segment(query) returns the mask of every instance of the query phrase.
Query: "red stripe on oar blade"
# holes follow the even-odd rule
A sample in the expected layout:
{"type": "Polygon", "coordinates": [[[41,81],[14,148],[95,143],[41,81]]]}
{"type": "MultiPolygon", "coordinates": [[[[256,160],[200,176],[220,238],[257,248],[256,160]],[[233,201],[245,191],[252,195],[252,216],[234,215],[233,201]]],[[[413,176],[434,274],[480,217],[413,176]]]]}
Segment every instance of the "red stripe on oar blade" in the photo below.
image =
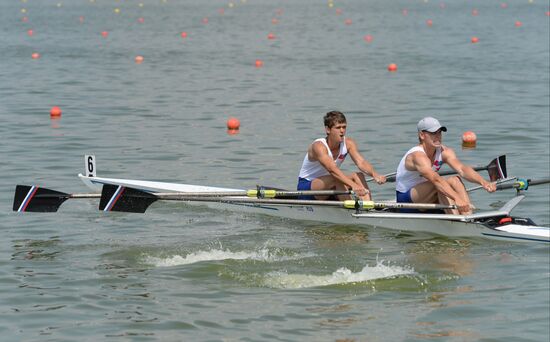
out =
{"type": "Polygon", "coordinates": [[[125,187],[121,186],[119,186],[116,191],[111,198],[111,199],[104,209],[104,211],[111,211],[114,206],[115,206],[117,202],[121,197],[125,189],[125,187]]]}
{"type": "Polygon", "coordinates": [[[19,209],[18,208],[18,212],[25,212],[28,206],[38,190],[38,187],[34,186],[32,186],[26,196],[19,209]]]}

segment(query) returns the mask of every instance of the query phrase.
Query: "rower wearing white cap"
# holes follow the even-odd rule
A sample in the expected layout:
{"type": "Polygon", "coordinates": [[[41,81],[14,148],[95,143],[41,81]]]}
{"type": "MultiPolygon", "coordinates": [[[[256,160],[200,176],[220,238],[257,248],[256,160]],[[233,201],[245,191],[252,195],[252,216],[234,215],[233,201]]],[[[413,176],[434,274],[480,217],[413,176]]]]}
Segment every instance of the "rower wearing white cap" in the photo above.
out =
{"type": "Polygon", "coordinates": [[[486,180],[471,167],[462,163],[452,149],[442,144],[442,132],[446,132],[447,128],[441,125],[439,121],[432,117],[426,117],[419,121],[417,125],[419,144],[408,151],[399,163],[396,178],[396,190],[397,202],[408,203],[436,203],[450,205],[455,204],[458,209],[446,210],[450,214],[471,214],[472,208],[471,201],[463,183],[461,177],[471,182],[479,184],[489,192],[495,192],[496,185],[486,180]],[[437,173],[445,162],[459,175],[444,178],[437,173]]]}

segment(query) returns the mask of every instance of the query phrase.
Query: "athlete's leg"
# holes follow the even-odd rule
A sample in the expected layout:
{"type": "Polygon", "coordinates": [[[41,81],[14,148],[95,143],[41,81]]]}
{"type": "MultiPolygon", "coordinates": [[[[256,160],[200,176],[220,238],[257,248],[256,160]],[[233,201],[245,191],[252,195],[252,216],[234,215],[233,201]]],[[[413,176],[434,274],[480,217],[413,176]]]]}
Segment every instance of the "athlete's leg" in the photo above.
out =
{"type": "MultiPolygon", "coordinates": [[[[438,192],[433,184],[429,182],[424,182],[411,189],[411,197],[415,203],[437,203],[445,205],[454,205],[455,201],[449,198],[442,193],[438,192]]],[[[468,194],[459,176],[453,176],[445,179],[455,192],[464,199],[470,202],[468,194]]],[[[460,214],[458,209],[445,209],[446,214],[460,214]]],[[[471,214],[471,212],[463,213],[466,214],[471,214]]]]}
{"type": "MultiPolygon", "coordinates": [[[[311,190],[326,190],[345,191],[349,191],[348,187],[339,181],[331,175],[327,175],[314,179],[311,183],[311,190]]],[[[368,187],[366,184],[366,180],[362,174],[355,173],[348,176],[357,184],[362,184],[368,191],[368,187]]],[[[342,201],[351,199],[351,195],[338,195],[337,198],[342,201]]],[[[315,196],[315,198],[321,200],[325,200],[329,198],[329,196],[315,196]]],[[[370,193],[366,193],[368,194],[360,199],[367,200],[371,199],[370,193]]]]}
{"type": "Polygon", "coordinates": [[[363,186],[367,191],[367,195],[362,197],[363,198],[360,199],[369,201],[372,200],[372,196],[366,180],[364,174],[360,172],[359,172],[349,175],[349,176],[354,182],[358,184],[362,184],[363,186]]]}
{"type": "MultiPolygon", "coordinates": [[[[414,203],[437,203],[445,205],[453,205],[455,204],[453,200],[449,198],[438,192],[434,185],[430,182],[424,182],[417,185],[411,189],[410,194],[412,199],[414,203]]],[[[459,214],[458,209],[447,209],[444,211],[448,214],[459,214]]]]}
{"type": "MultiPolygon", "coordinates": [[[[335,179],[332,175],[325,175],[327,176],[322,176],[315,179],[311,182],[311,190],[347,190],[343,184],[335,179]]],[[[327,200],[331,196],[315,196],[316,199],[321,200],[327,200]]]]}
{"type": "MultiPolygon", "coordinates": [[[[459,176],[454,176],[446,178],[447,181],[456,193],[465,201],[469,203],[472,210],[475,209],[471,203],[469,195],[462,180],[459,176]]],[[[463,214],[470,214],[472,213],[471,209],[469,212],[463,214]]]]}

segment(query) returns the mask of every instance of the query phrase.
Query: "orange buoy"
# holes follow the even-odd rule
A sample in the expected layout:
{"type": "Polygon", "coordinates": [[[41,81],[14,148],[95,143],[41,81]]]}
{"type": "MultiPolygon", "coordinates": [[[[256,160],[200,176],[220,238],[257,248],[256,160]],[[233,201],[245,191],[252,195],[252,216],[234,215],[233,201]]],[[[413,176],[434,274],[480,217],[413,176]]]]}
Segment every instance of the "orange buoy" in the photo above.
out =
{"type": "Polygon", "coordinates": [[[408,13],[408,9],[403,9],[402,12],[403,16],[407,16],[409,12],[408,13]]]}
{"type": "Polygon", "coordinates": [[[480,12],[476,9],[473,9],[472,12],[472,16],[477,16],[479,13],[480,12]]]}
{"type": "Polygon", "coordinates": [[[259,68],[263,66],[263,61],[258,59],[255,61],[255,65],[258,69],[259,68]]]}
{"type": "Polygon", "coordinates": [[[351,25],[352,23],[352,19],[349,18],[345,20],[345,24],[347,25],[351,25]]]}
{"type": "Polygon", "coordinates": [[[522,26],[522,22],[520,21],[516,21],[515,24],[516,27],[521,27],[522,26]]]}
{"type": "Polygon", "coordinates": [[[205,17],[202,19],[202,23],[204,24],[208,24],[209,20],[207,17],[205,17]]]}
{"type": "Polygon", "coordinates": [[[433,20],[430,19],[426,20],[427,27],[428,25],[430,28],[433,24],[433,20]]]}
{"type": "Polygon", "coordinates": [[[144,61],[144,57],[140,55],[139,55],[135,57],[135,62],[136,64],[140,64],[144,61]]]}
{"type": "Polygon", "coordinates": [[[471,43],[478,43],[479,40],[477,36],[476,38],[475,36],[471,38],[471,43]]]}
{"type": "Polygon", "coordinates": [[[33,36],[34,33],[32,29],[29,29],[27,32],[28,36],[33,36]]]}
{"type": "Polygon", "coordinates": [[[139,24],[140,23],[144,23],[144,19],[145,18],[141,17],[139,18],[138,19],[139,24]]]}
{"type": "Polygon", "coordinates": [[[28,22],[28,18],[29,17],[26,16],[22,17],[22,22],[28,22]]]}
{"type": "Polygon", "coordinates": [[[387,66],[388,71],[393,72],[397,71],[397,65],[398,64],[392,63],[388,65],[388,68],[387,66]]]}
{"type": "Polygon", "coordinates": [[[85,17],[84,16],[80,16],[79,19],[80,23],[84,23],[85,17]]]}
{"type": "Polygon", "coordinates": [[[188,36],[187,32],[183,31],[185,32],[181,32],[181,34],[180,34],[182,38],[186,38],[188,36]]]}
{"type": "Polygon", "coordinates": [[[33,59],[39,59],[41,56],[39,53],[35,52],[34,53],[33,52],[31,56],[32,58],[33,59]]]}
{"type": "Polygon", "coordinates": [[[272,24],[278,24],[279,20],[276,18],[274,18],[271,20],[272,24]]]}
{"type": "Polygon", "coordinates": [[[50,117],[53,118],[58,118],[60,117],[62,113],[61,109],[57,106],[55,106],[51,108],[50,113],[50,117]]]}
{"type": "Polygon", "coordinates": [[[503,9],[504,9],[508,8],[508,4],[506,3],[501,3],[500,7],[503,9]]]}
{"type": "Polygon", "coordinates": [[[365,35],[364,37],[364,41],[368,43],[372,42],[373,38],[372,35],[365,35]]]}
{"type": "Polygon", "coordinates": [[[472,131],[467,131],[463,133],[462,138],[462,146],[468,148],[472,148],[476,146],[477,138],[476,134],[472,131]]]}
{"type": "Polygon", "coordinates": [[[550,11],[547,11],[546,13],[547,14],[545,15],[550,17],[550,11]]]}
{"type": "Polygon", "coordinates": [[[237,130],[240,128],[240,124],[239,120],[233,117],[232,117],[228,119],[226,125],[227,123],[227,128],[231,130],[237,130]]]}
{"type": "Polygon", "coordinates": [[[269,33],[267,37],[269,40],[274,40],[276,38],[274,34],[273,33],[269,33]]]}
{"type": "Polygon", "coordinates": [[[109,33],[106,31],[102,31],[101,33],[102,37],[106,38],[107,37],[109,33]]]}
{"type": "Polygon", "coordinates": [[[342,9],[338,8],[336,10],[336,14],[339,15],[343,14],[342,13],[342,9]]]}

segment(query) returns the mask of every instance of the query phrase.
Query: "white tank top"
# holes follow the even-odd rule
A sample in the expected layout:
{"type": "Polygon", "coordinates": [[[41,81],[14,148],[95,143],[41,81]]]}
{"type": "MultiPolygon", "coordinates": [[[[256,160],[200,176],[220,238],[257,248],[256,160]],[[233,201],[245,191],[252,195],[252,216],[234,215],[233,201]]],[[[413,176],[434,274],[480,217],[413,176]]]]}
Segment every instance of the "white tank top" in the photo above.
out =
{"type": "MultiPolygon", "coordinates": [[[[309,158],[308,153],[306,153],[303,162],[299,175],[300,178],[304,178],[311,181],[322,176],[329,175],[329,172],[323,167],[319,161],[310,161],[309,158]]],[[[327,149],[329,155],[335,162],[338,167],[342,164],[346,157],[348,153],[346,144],[344,136],[344,140],[340,144],[339,153],[336,159],[334,159],[333,155],[327,143],[325,138],[320,138],[315,140],[314,143],[320,141],[324,144],[327,149]]]]}
{"type": "MultiPolygon", "coordinates": [[[[420,146],[415,146],[408,151],[401,160],[397,169],[396,180],[396,190],[400,192],[406,192],[418,184],[427,181],[418,171],[410,171],[406,169],[405,165],[405,161],[408,155],[415,152],[420,151],[425,153],[424,149],[420,146]]],[[[432,167],[433,171],[438,172],[443,164],[442,155],[442,149],[437,147],[436,153],[432,167]]]]}

